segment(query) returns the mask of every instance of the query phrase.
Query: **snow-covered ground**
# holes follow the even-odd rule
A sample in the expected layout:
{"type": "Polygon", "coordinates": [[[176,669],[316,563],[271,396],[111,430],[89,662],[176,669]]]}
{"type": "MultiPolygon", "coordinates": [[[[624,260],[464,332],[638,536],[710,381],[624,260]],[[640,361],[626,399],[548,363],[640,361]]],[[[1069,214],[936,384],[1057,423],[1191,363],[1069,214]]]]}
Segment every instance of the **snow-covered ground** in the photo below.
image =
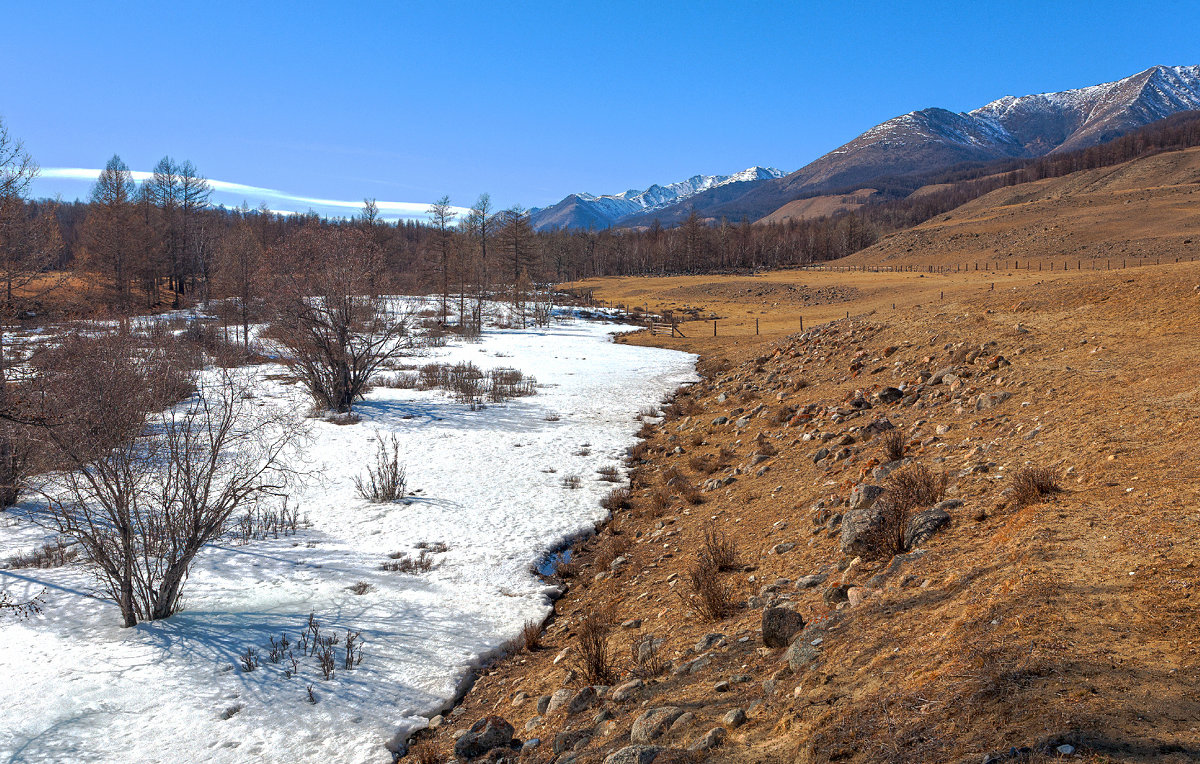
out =
{"type": "MultiPolygon", "coordinates": [[[[240,762],[388,762],[393,748],[451,702],[470,670],[550,609],[545,586],[529,570],[544,552],[604,519],[598,500],[614,486],[597,480],[597,467],[620,464],[624,450],[634,443],[635,414],[694,376],[693,355],[611,343],[612,325],[579,321],[538,329],[485,332],[482,342],[435,349],[419,362],[468,360],[485,369],[504,365],[537,376],[539,394],[473,412],[440,393],[376,388],[356,409],[364,421],[348,427],[315,421],[305,466],[313,475],[292,496],[312,525],[291,536],[239,545],[224,541],[202,553],[185,588],[185,610],[170,619],[122,630],[116,607],[94,596],[97,582],[81,567],[0,570],[0,585],[18,597],[46,590],[44,615],[0,622],[0,761],[240,762]],[[335,678],[324,681],[315,658],[299,656],[299,676],[285,677],[288,662],[269,662],[270,639],[285,635],[294,645],[314,612],[325,634],[361,631],[365,643],[361,665],[345,671],[339,644],[335,678]],[[374,459],[377,433],[396,433],[416,501],[374,505],[359,498],[352,481],[374,459]],[[429,573],[409,574],[380,570],[392,552],[416,553],[418,542],[447,544],[429,573]],[[238,663],[248,646],[256,649],[263,665],[247,673],[238,663]],[[563,488],[562,477],[580,475],[579,490],[563,488]],[[359,581],[372,588],[361,596],[347,589],[359,581]]],[[[0,563],[47,540],[47,533],[20,516],[38,508],[33,502],[0,514],[0,563]]],[[[297,388],[266,377],[279,369],[263,366],[259,399],[266,405],[305,406],[297,388]]]]}

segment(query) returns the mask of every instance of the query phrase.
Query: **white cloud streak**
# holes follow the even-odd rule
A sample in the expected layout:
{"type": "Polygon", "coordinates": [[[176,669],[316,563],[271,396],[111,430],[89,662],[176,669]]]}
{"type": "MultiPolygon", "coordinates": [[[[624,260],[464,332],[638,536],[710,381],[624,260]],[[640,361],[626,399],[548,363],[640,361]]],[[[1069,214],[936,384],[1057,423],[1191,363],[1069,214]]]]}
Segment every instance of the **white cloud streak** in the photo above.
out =
{"type": "MultiPolygon", "coordinates": [[[[273,189],[227,181],[208,179],[209,184],[215,192],[236,196],[290,203],[304,207],[304,209],[284,210],[271,210],[282,213],[304,213],[309,208],[324,208],[332,210],[345,211],[348,216],[362,208],[363,200],[343,200],[301,196],[273,189]]],[[[429,203],[375,200],[382,217],[413,219],[426,219],[429,203]]],[[[99,176],[102,170],[85,168],[42,168],[38,179],[51,180],[68,180],[94,182],[99,176]]],[[[153,173],[142,171],[130,171],[134,180],[143,181],[153,177],[153,173]]],[[[453,207],[453,211],[461,216],[469,213],[469,208],[453,207]]]]}

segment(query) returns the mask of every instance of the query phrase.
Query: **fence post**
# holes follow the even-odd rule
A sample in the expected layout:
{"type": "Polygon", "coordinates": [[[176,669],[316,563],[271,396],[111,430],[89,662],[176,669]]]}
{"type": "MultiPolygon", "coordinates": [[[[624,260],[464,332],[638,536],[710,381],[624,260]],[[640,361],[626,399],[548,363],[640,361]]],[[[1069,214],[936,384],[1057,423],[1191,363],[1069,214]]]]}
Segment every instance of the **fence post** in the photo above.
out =
{"type": "Polygon", "coordinates": [[[803,324],[803,318],[804,317],[800,316],[800,331],[802,332],[804,331],[803,324]]]}
{"type": "Polygon", "coordinates": [[[759,333],[759,320],[760,319],[756,318],[756,335],[760,334],[759,333]]]}
{"type": "Polygon", "coordinates": [[[717,321],[715,318],[713,321],[713,336],[716,337],[717,335],[717,321]]]}

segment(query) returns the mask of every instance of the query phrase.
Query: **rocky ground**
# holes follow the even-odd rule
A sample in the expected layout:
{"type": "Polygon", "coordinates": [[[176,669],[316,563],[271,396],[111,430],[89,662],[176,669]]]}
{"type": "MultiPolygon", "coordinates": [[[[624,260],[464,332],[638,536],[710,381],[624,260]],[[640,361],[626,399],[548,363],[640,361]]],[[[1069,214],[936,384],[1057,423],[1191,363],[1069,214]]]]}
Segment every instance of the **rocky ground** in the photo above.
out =
{"type": "Polygon", "coordinates": [[[483,674],[463,702],[421,735],[409,754],[416,761],[629,762],[1200,761],[1200,699],[1196,617],[1198,496],[1200,266],[1182,264],[1016,285],[929,307],[834,321],[797,334],[700,346],[702,382],[682,391],[643,426],[644,444],[630,454],[631,486],[610,496],[612,521],[575,549],[556,577],[565,592],[544,628],[483,674]]]}

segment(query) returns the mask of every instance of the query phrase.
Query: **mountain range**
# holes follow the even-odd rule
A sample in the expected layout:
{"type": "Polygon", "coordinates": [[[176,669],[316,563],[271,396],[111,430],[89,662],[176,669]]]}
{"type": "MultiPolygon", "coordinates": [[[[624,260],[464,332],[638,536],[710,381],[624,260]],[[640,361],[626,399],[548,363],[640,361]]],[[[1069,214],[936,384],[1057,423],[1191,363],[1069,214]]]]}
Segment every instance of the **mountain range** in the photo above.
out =
{"type": "Polygon", "coordinates": [[[1200,109],[1200,66],[1156,66],[1120,80],[1066,91],[1022,96],[1004,96],[970,112],[955,112],[933,106],[889,119],[788,175],[758,166],[732,176],[695,176],[681,183],[607,196],[574,193],[553,206],[534,211],[532,222],[537,229],[649,225],[654,219],[665,225],[677,224],[694,210],[707,219],[760,220],[797,198],[869,187],[881,181],[901,179],[962,165],[1006,159],[1035,157],[1083,148],[1109,140],[1177,112],[1200,109]]]}

